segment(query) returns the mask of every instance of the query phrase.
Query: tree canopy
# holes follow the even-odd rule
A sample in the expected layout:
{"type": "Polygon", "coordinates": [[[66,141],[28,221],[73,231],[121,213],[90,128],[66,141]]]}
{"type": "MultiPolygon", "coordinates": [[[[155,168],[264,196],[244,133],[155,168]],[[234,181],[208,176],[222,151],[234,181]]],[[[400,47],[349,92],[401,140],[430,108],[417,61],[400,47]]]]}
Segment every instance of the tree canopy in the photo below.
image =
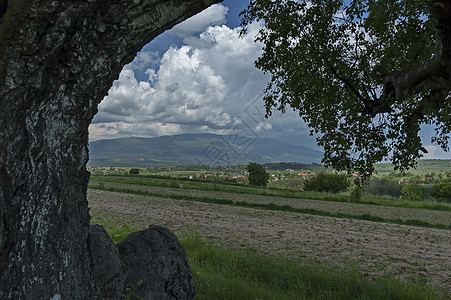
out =
{"type": "Polygon", "coordinates": [[[269,175],[263,167],[262,165],[256,163],[250,162],[247,166],[247,168],[246,168],[249,173],[249,183],[253,185],[262,186],[266,186],[267,182],[269,178],[269,175]]]}
{"type": "Polygon", "coordinates": [[[129,175],[139,175],[140,173],[139,169],[135,168],[133,168],[129,170],[129,175]]]}
{"type": "Polygon", "coordinates": [[[266,117],[270,116],[274,108],[284,112],[288,109],[296,110],[311,129],[311,134],[318,134],[317,143],[325,149],[323,163],[341,170],[356,170],[365,175],[371,174],[374,169],[373,164],[389,157],[397,169],[403,170],[415,165],[415,160],[427,152],[422,143],[419,133],[421,124],[432,124],[435,128],[435,135],[430,141],[448,152],[451,123],[450,79],[451,67],[450,57],[451,5],[450,1],[414,0],[317,0],[309,1],[279,0],[252,0],[249,6],[241,13],[243,29],[241,33],[246,34],[246,26],[255,21],[260,21],[264,26],[255,39],[264,43],[263,53],[254,64],[264,72],[272,75],[265,92],[266,117]]]}
{"type": "Polygon", "coordinates": [[[323,192],[338,193],[347,191],[350,186],[350,182],[345,174],[329,174],[321,173],[305,181],[303,189],[306,191],[314,191],[323,192]]]}

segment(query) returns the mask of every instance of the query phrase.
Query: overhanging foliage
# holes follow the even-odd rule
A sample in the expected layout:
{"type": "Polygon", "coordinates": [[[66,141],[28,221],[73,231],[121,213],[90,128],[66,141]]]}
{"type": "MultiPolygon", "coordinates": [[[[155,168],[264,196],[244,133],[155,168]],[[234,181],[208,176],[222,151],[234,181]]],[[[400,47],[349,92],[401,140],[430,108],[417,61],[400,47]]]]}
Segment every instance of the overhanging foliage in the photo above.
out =
{"type": "Polygon", "coordinates": [[[318,136],[317,141],[325,150],[323,163],[341,170],[356,170],[368,177],[374,170],[373,164],[389,157],[398,169],[404,170],[415,165],[415,160],[425,152],[419,133],[421,124],[434,124],[436,133],[431,141],[447,151],[451,126],[450,35],[451,5],[449,1],[385,0],[376,1],[362,0],[291,1],[254,0],[242,14],[243,35],[246,31],[246,26],[255,21],[263,22],[264,26],[255,40],[265,43],[263,54],[255,63],[258,68],[271,75],[271,79],[265,91],[266,114],[270,116],[274,108],[284,112],[288,109],[294,109],[318,136]]]}

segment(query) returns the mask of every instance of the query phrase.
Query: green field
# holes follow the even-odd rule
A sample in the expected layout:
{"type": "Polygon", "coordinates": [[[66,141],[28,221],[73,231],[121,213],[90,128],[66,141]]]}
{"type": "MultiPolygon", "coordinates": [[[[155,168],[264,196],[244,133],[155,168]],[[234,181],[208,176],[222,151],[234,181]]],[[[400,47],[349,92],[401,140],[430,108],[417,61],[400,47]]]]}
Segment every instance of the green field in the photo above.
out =
{"type": "MultiPolygon", "coordinates": [[[[268,196],[273,196],[287,198],[308,199],[329,201],[346,202],[352,201],[349,194],[334,194],[296,190],[266,187],[247,186],[239,184],[232,184],[218,183],[206,181],[196,181],[177,178],[164,178],[151,176],[115,176],[91,175],[91,187],[99,188],[107,182],[123,184],[129,184],[141,186],[176,187],[182,185],[183,189],[194,190],[220,191],[237,194],[246,194],[268,196]]],[[[414,208],[437,210],[451,211],[451,205],[444,203],[440,203],[425,201],[404,201],[397,199],[381,197],[366,196],[357,202],[367,204],[399,207],[414,208]]]]}
{"type": "MultiPolygon", "coordinates": [[[[405,172],[415,175],[423,175],[433,173],[439,174],[440,173],[444,174],[451,171],[451,160],[432,160],[422,159],[417,161],[417,167],[408,170],[405,172]]],[[[376,165],[376,171],[379,173],[396,173],[392,165],[388,163],[381,163],[376,165]]]]}
{"type": "MultiPolygon", "coordinates": [[[[141,176],[128,179],[127,183],[162,186],[167,185],[168,177],[171,185],[185,184],[188,189],[200,189],[192,183],[213,183],[215,190],[225,190],[236,193],[246,193],[266,195],[277,195],[281,197],[302,198],[336,201],[349,201],[355,187],[352,183],[349,190],[340,194],[324,194],[304,191],[304,184],[314,178],[320,173],[334,173],[333,170],[315,164],[275,163],[264,165],[269,176],[266,189],[254,189],[248,182],[248,174],[245,166],[216,167],[204,166],[194,166],[147,168],[89,168],[94,180],[101,180],[99,176],[118,176],[131,175],[131,171],[141,176]]],[[[376,164],[376,173],[365,184],[363,190],[363,198],[352,197],[360,202],[395,206],[437,209],[440,205],[435,202],[451,203],[451,160],[420,160],[416,169],[412,169],[405,173],[395,172],[390,164],[376,164]],[[414,203],[411,201],[424,203],[414,203]],[[437,185],[446,185],[441,187],[437,185]]],[[[347,175],[350,182],[354,180],[356,175],[347,175]]],[[[211,188],[208,186],[201,186],[202,189],[211,188]]],[[[110,182],[115,180],[108,177],[110,182]]]]}

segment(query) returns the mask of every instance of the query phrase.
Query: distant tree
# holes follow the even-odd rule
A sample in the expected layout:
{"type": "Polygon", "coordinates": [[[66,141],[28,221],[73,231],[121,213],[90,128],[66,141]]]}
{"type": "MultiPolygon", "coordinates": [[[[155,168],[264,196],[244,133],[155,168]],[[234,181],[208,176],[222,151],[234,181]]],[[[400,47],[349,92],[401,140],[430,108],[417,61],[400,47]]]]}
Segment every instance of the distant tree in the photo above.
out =
{"type": "Polygon", "coordinates": [[[303,189],[307,191],[329,192],[333,193],[337,193],[347,191],[350,186],[350,182],[346,175],[329,174],[321,173],[316,176],[305,181],[303,189]]]}
{"type": "Polygon", "coordinates": [[[357,170],[367,178],[374,172],[374,164],[389,156],[397,169],[403,170],[413,166],[425,150],[419,135],[421,124],[433,124],[436,132],[431,141],[447,151],[451,128],[451,24],[451,1],[447,0],[388,0],[380,1],[358,0],[281,0],[277,1],[261,0],[252,0],[247,9],[242,12],[243,35],[246,31],[246,26],[255,21],[260,21],[264,25],[255,40],[264,43],[263,54],[254,64],[264,72],[271,74],[271,79],[265,91],[266,116],[271,116],[273,108],[284,112],[288,109],[295,109],[318,137],[318,144],[325,149],[323,162],[341,170],[357,170]]]}
{"type": "Polygon", "coordinates": [[[443,183],[441,184],[437,184],[433,186],[432,191],[432,196],[436,198],[437,200],[441,201],[445,201],[451,203],[451,183],[443,183]]]}
{"type": "Polygon", "coordinates": [[[256,163],[250,162],[247,166],[247,168],[246,168],[249,173],[249,183],[253,185],[262,186],[266,186],[267,182],[269,178],[269,175],[263,167],[262,165],[256,163]]]}
{"type": "Polygon", "coordinates": [[[140,173],[139,169],[135,168],[132,168],[131,170],[130,168],[129,175],[139,175],[140,173]]]}

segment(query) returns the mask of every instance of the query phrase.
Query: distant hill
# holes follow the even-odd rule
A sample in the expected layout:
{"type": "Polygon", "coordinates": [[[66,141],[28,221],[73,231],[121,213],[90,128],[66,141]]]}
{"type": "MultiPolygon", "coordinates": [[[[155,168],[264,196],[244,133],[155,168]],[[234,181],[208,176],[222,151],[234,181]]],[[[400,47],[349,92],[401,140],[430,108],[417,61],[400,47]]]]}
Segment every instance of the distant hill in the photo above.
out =
{"type": "MultiPolygon", "coordinates": [[[[415,175],[423,175],[433,173],[439,174],[440,173],[444,174],[451,171],[451,159],[419,159],[417,162],[417,167],[408,170],[405,172],[415,175]]],[[[374,165],[376,170],[379,174],[399,173],[399,171],[395,171],[393,165],[390,163],[382,163],[374,165]]]]}
{"type": "Polygon", "coordinates": [[[202,165],[233,165],[246,164],[250,161],[260,163],[273,163],[285,161],[304,163],[320,163],[322,156],[321,152],[310,148],[294,145],[269,138],[251,138],[243,136],[232,135],[228,136],[211,134],[183,134],[181,135],[165,136],[150,138],[143,138],[133,137],[93,141],[89,143],[90,159],[88,165],[96,166],[138,167],[161,166],[202,165]]]}

